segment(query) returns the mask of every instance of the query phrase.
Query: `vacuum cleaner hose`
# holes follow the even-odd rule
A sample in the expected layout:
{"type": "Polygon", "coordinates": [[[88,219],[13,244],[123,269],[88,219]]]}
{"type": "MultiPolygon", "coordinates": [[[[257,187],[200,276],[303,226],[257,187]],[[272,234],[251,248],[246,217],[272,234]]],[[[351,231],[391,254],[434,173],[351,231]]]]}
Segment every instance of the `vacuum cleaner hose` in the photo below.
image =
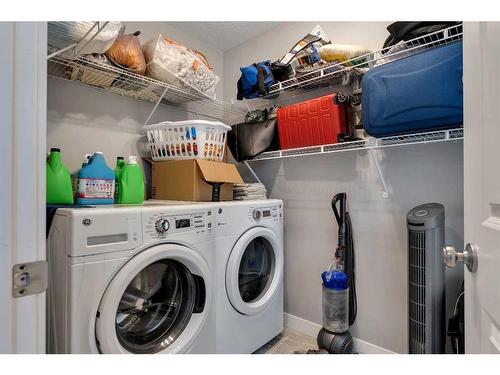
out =
{"type": "Polygon", "coordinates": [[[348,247],[346,253],[346,259],[345,264],[346,272],[349,277],[349,325],[352,325],[355,321],[357,314],[357,301],[355,279],[355,261],[354,244],[353,237],[351,220],[348,212],[346,215],[346,223],[347,231],[348,247]]]}

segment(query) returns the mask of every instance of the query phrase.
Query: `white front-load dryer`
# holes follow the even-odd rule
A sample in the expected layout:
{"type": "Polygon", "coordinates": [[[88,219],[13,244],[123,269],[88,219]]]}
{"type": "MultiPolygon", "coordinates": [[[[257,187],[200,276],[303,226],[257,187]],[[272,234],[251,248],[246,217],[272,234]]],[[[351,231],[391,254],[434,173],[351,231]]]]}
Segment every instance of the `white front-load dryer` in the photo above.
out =
{"type": "Polygon", "coordinates": [[[217,246],[216,259],[215,299],[216,313],[216,353],[252,353],[283,331],[283,266],[284,262],[283,243],[283,204],[281,200],[266,200],[264,201],[247,201],[221,202],[216,206],[217,226],[216,242],[217,246]]]}
{"type": "Polygon", "coordinates": [[[48,352],[55,353],[215,353],[215,317],[213,311],[213,278],[215,263],[215,231],[213,227],[213,207],[205,204],[179,205],[156,204],[152,205],[127,207],[113,206],[97,208],[70,208],[58,209],[53,220],[48,238],[49,280],[48,307],[48,352]]]}

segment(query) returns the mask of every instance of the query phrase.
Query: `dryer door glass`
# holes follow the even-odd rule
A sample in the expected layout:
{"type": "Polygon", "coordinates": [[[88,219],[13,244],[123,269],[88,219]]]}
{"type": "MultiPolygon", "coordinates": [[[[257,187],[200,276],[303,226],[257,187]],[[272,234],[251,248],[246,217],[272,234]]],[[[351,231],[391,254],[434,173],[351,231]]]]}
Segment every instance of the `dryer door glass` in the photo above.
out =
{"type": "Polygon", "coordinates": [[[256,237],[247,246],[242,256],[239,268],[238,281],[239,289],[242,300],[247,303],[256,301],[265,294],[270,284],[273,277],[275,266],[275,260],[273,248],[269,241],[263,237],[256,237]]]}
{"type": "Polygon", "coordinates": [[[161,260],[149,265],[137,274],[127,287],[120,301],[116,315],[116,331],[120,344],[131,353],[154,353],[164,349],[177,339],[186,327],[195,308],[197,291],[195,280],[189,270],[180,262],[172,260],[161,260]]]}

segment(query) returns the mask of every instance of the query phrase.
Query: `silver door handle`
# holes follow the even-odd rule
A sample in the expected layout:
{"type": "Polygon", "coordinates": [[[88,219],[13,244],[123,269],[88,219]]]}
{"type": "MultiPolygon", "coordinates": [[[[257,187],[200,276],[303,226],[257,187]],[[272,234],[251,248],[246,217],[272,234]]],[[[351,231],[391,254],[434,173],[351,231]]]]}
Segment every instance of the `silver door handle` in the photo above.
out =
{"type": "Polygon", "coordinates": [[[465,248],[463,252],[458,252],[453,246],[447,245],[443,246],[442,253],[443,261],[447,267],[451,268],[455,267],[459,263],[464,263],[469,271],[473,273],[477,270],[477,263],[478,265],[477,256],[477,248],[475,244],[468,243],[465,248]]]}

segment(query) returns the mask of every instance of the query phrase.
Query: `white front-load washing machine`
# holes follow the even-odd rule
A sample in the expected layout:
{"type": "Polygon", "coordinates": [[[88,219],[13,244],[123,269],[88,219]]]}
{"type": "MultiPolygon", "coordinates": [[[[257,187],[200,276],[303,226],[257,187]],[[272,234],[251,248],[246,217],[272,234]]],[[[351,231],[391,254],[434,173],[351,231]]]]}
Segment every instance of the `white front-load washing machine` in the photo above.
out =
{"type": "Polygon", "coordinates": [[[216,262],[215,292],[216,322],[216,353],[251,353],[282,332],[283,328],[283,266],[284,262],[283,245],[283,204],[281,200],[266,200],[264,201],[245,201],[223,202],[216,205],[216,262]]]}
{"type": "Polygon", "coordinates": [[[214,213],[212,206],[207,204],[167,204],[158,202],[141,206],[113,206],[94,208],[68,208],[58,209],[53,219],[47,243],[50,275],[48,299],[48,353],[215,353],[215,317],[213,313],[213,286],[215,244],[214,213]]]}

